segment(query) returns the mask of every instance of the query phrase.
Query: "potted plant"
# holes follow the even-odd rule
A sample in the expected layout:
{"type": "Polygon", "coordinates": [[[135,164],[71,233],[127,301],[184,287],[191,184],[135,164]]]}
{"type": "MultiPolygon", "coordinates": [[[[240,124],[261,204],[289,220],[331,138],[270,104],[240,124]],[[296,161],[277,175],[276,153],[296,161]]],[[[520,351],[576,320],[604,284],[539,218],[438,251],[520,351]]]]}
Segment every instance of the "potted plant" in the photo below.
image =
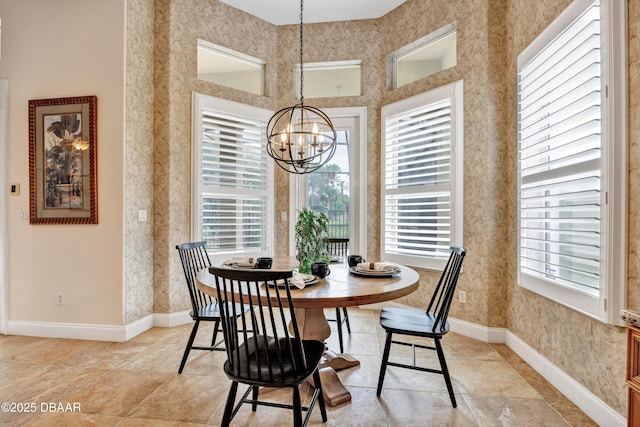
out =
{"type": "Polygon", "coordinates": [[[311,274],[311,265],[315,262],[329,262],[329,255],[325,244],[325,240],[328,235],[328,219],[325,213],[320,213],[314,212],[307,208],[303,208],[299,213],[298,219],[295,226],[295,241],[297,258],[300,264],[299,271],[307,274],[311,274]]]}

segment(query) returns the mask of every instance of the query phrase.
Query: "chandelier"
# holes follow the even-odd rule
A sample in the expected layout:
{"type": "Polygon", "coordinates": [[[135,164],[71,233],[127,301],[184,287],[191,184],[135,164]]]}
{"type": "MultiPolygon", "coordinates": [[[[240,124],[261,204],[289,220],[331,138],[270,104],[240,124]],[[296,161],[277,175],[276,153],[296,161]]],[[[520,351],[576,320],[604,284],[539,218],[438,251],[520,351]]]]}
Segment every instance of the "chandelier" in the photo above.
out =
{"type": "Polygon", "coordinates": [[[281,168],[290,173],[301,174],[311,173],[326,164],[334,155],[336,147],[336,132],[331,121],[327,115],[318,108],[304,105],[303,84],[303,0],[300,0],[300,103],[293,106],[281,109],[272,116],[267,125],[267,152],[281,168]]]}

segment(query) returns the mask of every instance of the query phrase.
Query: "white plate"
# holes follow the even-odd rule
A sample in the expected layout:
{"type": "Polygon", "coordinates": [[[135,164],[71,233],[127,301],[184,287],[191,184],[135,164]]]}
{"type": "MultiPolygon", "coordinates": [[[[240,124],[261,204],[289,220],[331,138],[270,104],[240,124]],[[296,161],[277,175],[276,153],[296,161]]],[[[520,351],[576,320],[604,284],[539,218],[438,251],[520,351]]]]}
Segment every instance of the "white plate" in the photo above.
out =
{"type": "Polygon", "coordinates": [[[400,268],[395,268],[391,270],[384,271],[367,269],[361,269],[356,266],[350,268],[350,272],[357,275],[368,277],[390,277],[400,272],[400,268]]]}
{"type": "MultiPolygon", "coordinates": [[[[318,283],[321,280],[320,277],[314,275],[310,275],[304,274],[304,279],[305,287],[318,283]]],[[[276,283],[278,287],[283,288],[284,288],[284,281],[277,281],[276,283]]],[[[292,283],[290,279],[290,288],[293,289],[299,289],[296,284],[292,283]]],[[[269,286],[273,286],[273,282],[268,282],[269,286]]]]}

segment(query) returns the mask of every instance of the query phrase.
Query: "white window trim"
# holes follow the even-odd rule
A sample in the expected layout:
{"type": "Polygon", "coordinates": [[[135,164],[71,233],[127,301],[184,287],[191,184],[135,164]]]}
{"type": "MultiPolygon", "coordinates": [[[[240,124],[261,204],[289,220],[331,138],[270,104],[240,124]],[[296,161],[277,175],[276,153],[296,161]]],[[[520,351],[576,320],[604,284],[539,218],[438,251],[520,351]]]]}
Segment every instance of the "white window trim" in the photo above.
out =
{"type": "MultiPolygon", "coordinates": [[[[367,152],[367,107],[345,107],[343,108],[327,108],[322,110],[333,120],[338,120],[342,118],[355,118],[358,124],[358,144],[354,144],[350,158],[350,172],[357,171],[358,182],[353,182],[352,194],[358,194],[357,198],[351,198],[350,223],[358,225],[352,231],[350,246],[351,253],[362,255],[366,260],[367,256],[367,231],[368,227],[367,204],[367,173],[368,169],[367,152]]],[[[289,226],[289,254],[295,257],[295,240],[294,229],[297,218],[297,212],[307,191],[306,180],[296,174],[290,174],[290,197],[289,216],[291,220],[289,226]]]]}
{"type": "MultiPolygon", "coordinates": [[[[627,72],[626,54],[627,50],[627,0],[601,0],[602,78],[605,94],[602,104],[603,147],[602,152],[602,179],[603,193],[609,201],[603,210],[601,223],[605,237],[602,241],[601,277],[599,295],[560,286],[520,273],[520,247],[518,243],[518,285],[591,317],[609,324],[624,325],[617,313],[626,306],[627,272],[627,177],[628,173],[627,72]],[[611,70],[612,76],[606,73],[611,70]]],[[[576,0],[560,15],[518,56],[518,70],[531,59],[592,4],[595,0],[576,0]]],[[[518,237],[521,230],[518,225],[518,237]]],[[[519,177],[518,188],[521,188],[519,177]]]]}
{"type": "Polygon", "coordinates": [[[0,210],[3,214],[0,220],[0,334],[7,334],[8,332],[8,269],[8,258],[9,254],[8,239],[8,210],[7,189],[8,185],[7,181],[8,161],[8,80],[4,79],[0,79],[0,168],[3,172],[0,175],[0,210]]]}
{"type": "MultiPolygon", "coordinates": [[[[192,97],[192,131],[191,194],[191,241],[200,241],[202,201],[201,196],[202,187],[200,176],[201,158],[200,139],[202,124],[202,109],[204,108],[229,114],[263,120],[266,125],[273,112],[269,110],[223,99],[193,92],[192,97]]],[[[271,219],[265,226],[267,230],[266,236],[267,246],[265,250],[239,253],[231,252],[208,253],[213,264],[220,264],[232,256],[249,256],[253,257],[266,256],[273,256],[275,248],[274,235],[274,207],[275,191],[273,162],[268,161],[268,173],[270,177],[268,213],[267,217],[271,219]]]]}
{"type": "Polygon", "coordinates": [[[386,254],[384,233],[385,227],[385,157],[384,142],[385,130],[385,117],[408,111],[445,99],[451,99],[451,153],[452,159],[450,176],[452,228],[450,238],[450,246],[463,246],[463,223],[464,141],[464,108],[463,104],[464,94],[464,85],[462,80],[455,82],[403,100],[382,107],[381,118],[381,170],[380,227],[381,231],[380,252],[382,259],[416,267],[435,270],[443,270],[449,257],[441,259],[386,254]]]}

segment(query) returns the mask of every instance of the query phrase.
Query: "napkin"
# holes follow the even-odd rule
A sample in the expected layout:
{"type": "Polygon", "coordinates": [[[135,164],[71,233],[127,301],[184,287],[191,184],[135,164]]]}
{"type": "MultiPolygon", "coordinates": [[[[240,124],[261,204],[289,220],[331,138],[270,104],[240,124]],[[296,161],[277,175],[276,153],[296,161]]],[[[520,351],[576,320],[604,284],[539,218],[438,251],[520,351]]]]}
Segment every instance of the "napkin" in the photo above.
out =
{"type": "Polygon", "coordinates": [[[394,263],[388,262],[384,262],[366,262],[358,263],[356,267],[360,270],[365,270],[386,271],[390,271],[395,269],[398,267],[394,263]]]}
{"type": "Polygon", "coordinates": [[[237,256],[239,257],[233,257],[223,263],[224,265],[243,268],[254,267],[255,263],[255,262],[254,258],[237,256]]]}
{"type": "MultiPolygon", "coordinates": [[[[292,277],[289,281],[290,284],[300,289],[304,289],[307,282],[311,281],[315,278],[311,275],[305,274],[294,271],[292,277]]],[[[280,280],[276,283],[280,286],[284,285],[284,280],[280,280]]]]}
{"type": "Polygon", "coordinates": [[[309,277],[313,278],[313,276],[311,276],[297,272],[294,271],[292,277],[290,281],[293,285],[300,289],[304,289],[305,285],[306,285],[306,281],[309,281],[309,277]]]}

